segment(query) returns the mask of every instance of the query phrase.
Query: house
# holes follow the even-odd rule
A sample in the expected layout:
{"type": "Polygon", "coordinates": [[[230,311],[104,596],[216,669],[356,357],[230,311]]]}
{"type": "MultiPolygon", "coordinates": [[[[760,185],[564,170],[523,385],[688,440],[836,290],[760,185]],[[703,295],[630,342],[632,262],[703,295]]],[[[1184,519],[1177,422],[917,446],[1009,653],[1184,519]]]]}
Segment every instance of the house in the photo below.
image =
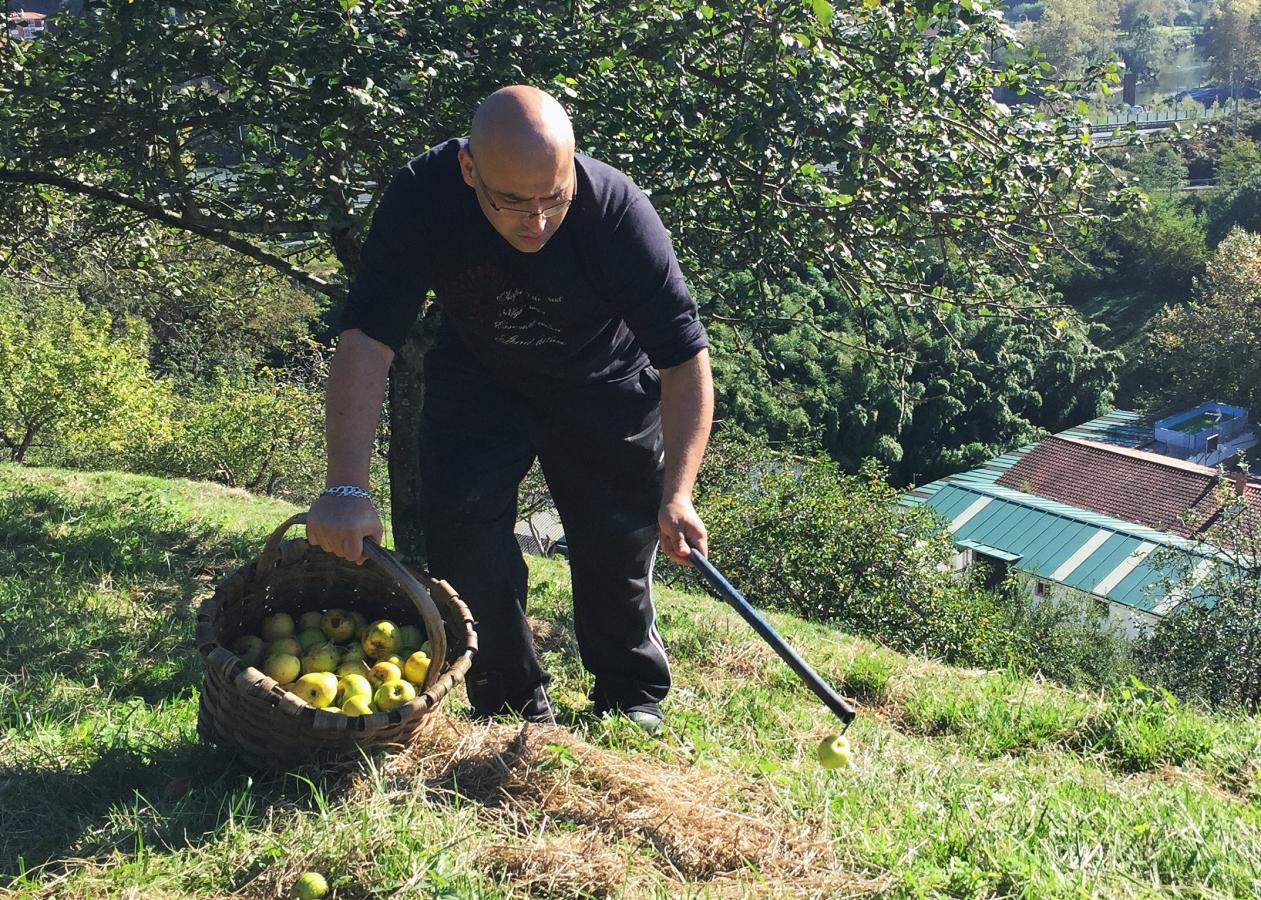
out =
{"type": "Polygon", "coordinates": [[[1201,599],[1197,589],[1168,590],[1176,572],[1191,569],[1194,582],[1202,578],[1223,554],[1206,543],[1205,536],[1225,516],[1242,508],[1261,519],[1261,483],[1250,481],[1243,470],[1224,476],[1218,469],[1189,458],[1205,452],[1202,441],[1167,442],[1171,426],[1175,435],[1201,435],[1201,425],[1230,421],[1230,439],[1216,441],[1243,450],[1257,442],[1243,410],[1210,404],[1160,419],[1119,410],[995,459],[976,469],[953,475],[915,489],[902,502],[931,506],[946,520],[956,548],[954,567],[960,571],[984,560],[996,578],[1012,573],[1035,599],[1090,598],[1131,637],[1148,628],[1183,601],[1201,599]],[[1229,497],[1221,495],[1223,476],[1230,484],[1229,497]]]}
{"type": "Polygon", "coordinates": [[[30,40],[43,33],[46,29],[46,16],[38,12],[20,11],[10,11],[8,15],[8,36],[14,40],[30,40]]]}

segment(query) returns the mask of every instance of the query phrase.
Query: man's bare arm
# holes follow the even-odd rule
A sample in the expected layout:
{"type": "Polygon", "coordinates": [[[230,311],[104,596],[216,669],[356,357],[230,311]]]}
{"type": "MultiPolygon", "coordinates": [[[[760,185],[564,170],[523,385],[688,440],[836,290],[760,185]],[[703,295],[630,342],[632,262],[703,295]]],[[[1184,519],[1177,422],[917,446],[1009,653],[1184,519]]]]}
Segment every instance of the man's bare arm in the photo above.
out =
{"type": "MultiPolygon", "coordinates": [[[[327,449],[326,486],[352,485],[368,489],[371,459],[390,367],[394,354],[393,349],[352,328],[341,335],[330,369],[326,390],[325,408],[327,449]]],[[[323,496],[316,499],[308,514],[307,541],[346,559],[361,563],[364,559],[362,541],[367,536],[380,543],[383,528],[378,515],[370,500],[354,497],[323,496]]]]}
{"type": "Polygon", "coordinates": [[[680,365],[661,370],[662,425],[665,450],[665,477],[659,520],[662,548],[675,561],[687,566],[685,558],[692,546],[708,555],[708,534],[693,505],[692,492],[712,426],[714,403],[712,377],[708,351],[703,349],[695,357],[680,365]]]}

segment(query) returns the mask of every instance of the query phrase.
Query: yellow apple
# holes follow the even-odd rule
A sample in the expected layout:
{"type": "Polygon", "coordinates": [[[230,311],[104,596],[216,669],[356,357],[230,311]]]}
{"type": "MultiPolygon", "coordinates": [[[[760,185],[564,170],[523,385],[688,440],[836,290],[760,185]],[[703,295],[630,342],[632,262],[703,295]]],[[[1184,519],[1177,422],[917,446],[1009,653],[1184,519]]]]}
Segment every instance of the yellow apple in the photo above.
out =
{"type": "Polygon", "coordinates": [[[299,641],[292,636],[279,639],[268,644],[264,652],[264,658],[278,654],[286,654],[301,657],[303,653],[303,649],[299,641]]]}
{"type": "Polygon", "coordinates": [[[372,694],[366,696],[352,696],[343,701],[341,711],[344,715],[353,717],[369,715],[376,711],[373,707],[372,702],[372,694]]]}
{"type": "Polygon", "coordinates": [[[304,612],[299,618],[296,627],[299,632],[310,629],[319,629],[321,626],[321,621],[323,617],[323,612],[316,610],[304,612]]]}
{"type": "Polygon", "coordinates": [[[300,697],[315,708],[323,708],[333,704],[337,694],[337,677],[328,672],[313,672],[301,676],[297,681],[292,689],[293,693],[300,697]]]}
{"type": "Polygon", "coordinates": [[[294,635],[295,630],[295,623],[291,616],[286,613],[276,613],[266,617],[262,620],[260,632],[264,640],[272,642],[294,635]]]}
{"type": "Polygon", "coordinates": [[[828,769],[846,768],[852,765],[852,757],[847,738],[842,734],[825,738],[819,745],[817,749],[817,754],[819,761],[823,768],[828,769]]]}
{"type": "Polygon", "coordinates": [[[362,647],[367,656],[374,659],[381,659],[392,654],[395,648],[398,628],[394,623],[387,620],[379,620],[369,625],[361,640],[362,647]]]}
{"type": "Polygon", "coordinates": [[[293,900],[320,900],[326,896],[329,889],[326,879],[318,873],[309,871],[303,873],[293,885],[290,893],[293,900]]]}
{"type": "Polygon", "coordinates": [[[400,680],[403,676],[398,666],[388,662],[382,661],[373,665],[370,669],[367,677],[374,688],[378,688],[385,683],[392,680],[400,680]]]}
{"type": "Polygon", "coordinates": [[[279,653],[268,657],[263,662],[262,671],[269,677],[282,684],[286,684],[295,681],[301,673],[301,662],[295,655],[284,653],[279,653]]]}
{"type": "Polygon", "coordinates": [[[325,642],[309,650],[302,658],[303,673],[318,672],[333,672],[340,662],[340,655],[332,644],[325,642]]]}
{"type": "Polygon", "coordinates": [[[361,675],[353,674],[338,678],[338,701],[342,702],[356,696],[363,696],[370,700],[374,693],[373,688],[368,679],[361,675]]]}
{"type": "Polygon", "coordinates": [[[241,635],[232,645],[232,649],[238,656],[244,665],[257,667],[263,659],[265,645],[260,637],[253,635],[241,635]]]}
{"type": "Polygon", "coordinates": [[[430,659],[424,652],[416,651],[408,657],[404,665],[403,672],[406,679],[419,687],[423,684],[430,666],[430,659]]]}
{"type": "Polygon", "coordinates": [[[355,624],[353,618],[345,610],[333,608],[326,611],[321,620],[320,627],[330,642],[342,642],[351,639],[355,633],[355,624]]]}
{"type": "Polygon", "coordinates": [[[401,679],[395,679],[386,682],[378,687],[375,696],[376,705],[383,711],[390,711],[398,708],[416,698],[416,688],[410,683],[401,679]]]}

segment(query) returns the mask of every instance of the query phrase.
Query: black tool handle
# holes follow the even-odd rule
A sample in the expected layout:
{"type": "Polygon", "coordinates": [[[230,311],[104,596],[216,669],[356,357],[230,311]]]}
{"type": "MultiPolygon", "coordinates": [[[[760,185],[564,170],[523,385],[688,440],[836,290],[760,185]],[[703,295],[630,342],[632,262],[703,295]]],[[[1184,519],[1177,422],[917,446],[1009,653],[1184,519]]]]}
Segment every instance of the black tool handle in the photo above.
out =
{"type": "Polygon", "coordinates": [[[856,714],[853,708],[800,657],[746,599],[700,552],[693,548],[689,557],[697,569],[718,594],[733,607],[776,652],[829,709],[847,725],[854,719],[856,714]]]}

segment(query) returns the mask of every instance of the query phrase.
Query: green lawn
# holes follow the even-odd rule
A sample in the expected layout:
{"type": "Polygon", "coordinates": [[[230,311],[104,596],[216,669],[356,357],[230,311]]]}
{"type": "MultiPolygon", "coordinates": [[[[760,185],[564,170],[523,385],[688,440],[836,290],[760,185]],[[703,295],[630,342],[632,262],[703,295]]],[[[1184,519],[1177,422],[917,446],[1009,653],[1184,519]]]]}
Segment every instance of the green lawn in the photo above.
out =
{"type": "Polygon", "coordinates": [[[647,739],[621,720],[595,720],[586,711],[587,677],[575,658],[564,564],[531,559],[532,616],[567,728],[474,725],[462,717],[463,693],[445,706],[426,739],[404,755],[375,757],[345,768],[252,778],[195,736],[200,659],[191,645],[195,610],[217,579],[257,553],[263,539],[294,507],[210,485],[148,478],[0,467],[0,897],[273,897],[306,868],[324,872],[339,898],[556,896],[1237,897],[1261,895],[1261,726],[1251,719],[1200,714],[1142,689],[1117,698],[1077,694],[1001,672],[961,671],[909,656],[783,614],[770,618],[819,670],[861,706],[851,732],[856,767],[829,773],[813,763],[813,748],[837,724],[736,615],[711,598],[661,589],[657,606],[676,672],[664,740],[647,739]]]}

